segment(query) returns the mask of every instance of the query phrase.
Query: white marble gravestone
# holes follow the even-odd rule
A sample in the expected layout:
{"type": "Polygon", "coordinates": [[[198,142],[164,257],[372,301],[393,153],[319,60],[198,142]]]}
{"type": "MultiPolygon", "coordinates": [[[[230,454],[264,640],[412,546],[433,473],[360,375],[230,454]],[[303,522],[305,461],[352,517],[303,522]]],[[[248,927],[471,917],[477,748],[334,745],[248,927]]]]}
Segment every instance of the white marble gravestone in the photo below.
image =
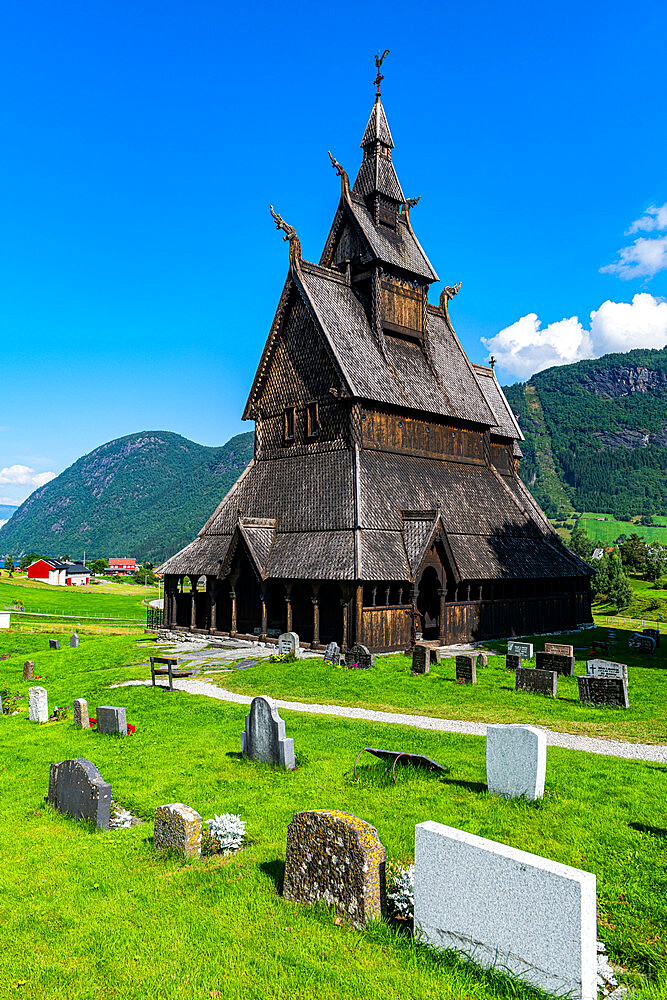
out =
{"type": "Polygon", "coordinates": [[[587,660],[587,676],[603,678],[616,678],[628,681],[628,670],[627,665],[615,662],[598,659],[587,660]]]}
{"type": "Polygon", "coordinates": [[[536,727],[524,725],[489,724],[487,728],[486,757],[487,785],[490,794],[511,798],[523,797],[529,800],[535,800],[543,796],[546,770],[546,733],[536,727]]]}
{"type": "Polygon", "coordinates": [[[39,686],[29,688],[29,721],[42,723],[46,723],[49,717],[48,706],[48,698],[46,689],[39,686]]]}
{"type": "Polygon", "coordinates": [[[242,735],[242,754],[250,759],[279,766],[288,769],[295,769],[294,740],[285,736],[285,724],[279,715],[273,699],[265,696],[257,696],[252,701],[249,714],[245,718],[245,729],[242,735]]]}
{"type": "Polygon", "coordinates": [[[287,632],[280,635],[278,641],[278,653],[282,655],[292,655],[298,658],[300,647],[300,643],[298,634],[294,632],[287,632]]]}
{"type": "Polygon", "coordinates": [[[517,655],[524,659],[531,659],[533,656],[533,644],[514,640],[509,640],[507,646],[507,653],[511,655],[517,655]]]}
{"type": "Polygon", "coordinates": [[[439,949],[453,949],[465,953],[478,965],[513,974],[559,996],[566,994],[578,1000],[597,1000],[597,973],[596,878],[593,874],[435,822],[424,822],[415,827],[414,910],[414,933],[421,941],[439,949]]]}

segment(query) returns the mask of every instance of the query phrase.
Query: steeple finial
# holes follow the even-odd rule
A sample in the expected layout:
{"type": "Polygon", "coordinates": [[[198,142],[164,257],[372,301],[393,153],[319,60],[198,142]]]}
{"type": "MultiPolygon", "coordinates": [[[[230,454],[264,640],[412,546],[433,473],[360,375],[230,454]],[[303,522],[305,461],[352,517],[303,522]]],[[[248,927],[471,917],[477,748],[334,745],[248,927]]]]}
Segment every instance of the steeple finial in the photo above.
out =
{"type": "Polygon", "coordinates": [[[274,211],[273,206],[270,206],[271,215],[276,223],[276,229],[282,229],[285,233],[284,240],[289,241],[290,247],[290,263],[297,266],[301,263],[301,244],[294,228],[284,221],[280,215],[274,211]]]}
{"type": "Polygon", "coordinates": [[[376,100],[380,100],[380,84],[384,77],[380,72],[381,65],[386,56],[389,54],[389,50],[385,50],[381,53],[379,52],[375,57],[375,62],[377,70],[377,75],[374,81],[377,88],[376,100]]]}

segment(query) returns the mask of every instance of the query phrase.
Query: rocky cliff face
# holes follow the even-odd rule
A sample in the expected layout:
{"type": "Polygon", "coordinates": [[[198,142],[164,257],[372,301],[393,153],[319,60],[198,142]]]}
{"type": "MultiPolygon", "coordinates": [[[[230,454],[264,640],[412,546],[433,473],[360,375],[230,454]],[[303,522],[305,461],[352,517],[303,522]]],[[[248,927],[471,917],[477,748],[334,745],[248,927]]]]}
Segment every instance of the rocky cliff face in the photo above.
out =
{"type": "Polygon", "coordinates": [[[667,372],[654,370],[639,366],[625,366],[606,369],[589,373],[583,376],[581,384],[596,395],[611,399],[626,397],[634,393],[646,393],[658,390],[667,390],[667,372]]]}

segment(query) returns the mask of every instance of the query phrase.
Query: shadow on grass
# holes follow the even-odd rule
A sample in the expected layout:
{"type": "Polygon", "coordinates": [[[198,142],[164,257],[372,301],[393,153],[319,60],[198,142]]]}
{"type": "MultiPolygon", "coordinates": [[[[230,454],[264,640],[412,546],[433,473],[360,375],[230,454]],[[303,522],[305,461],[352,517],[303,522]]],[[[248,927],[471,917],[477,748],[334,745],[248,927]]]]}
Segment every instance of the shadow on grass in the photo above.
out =
{"type": "Polygon", "coordinates": [[[279,895],[282,894],[285,868],[285,861],[278,859],[261,863],[259,866],[261,872],[269,878],[274,884],[279,895]]]}
{"type": "Polygon", "coordinates": [[[665,829],[637,822],[632,822],[628,825],[639,832],[650,834],[654,836],[663,838],[667,837],[667,830],[665,829]]]}
{"type": "Polygon", "coordinates": [[[474,793],[486,793],[488,790],[487,784],[483,782],[471,781],[460,779],[452,779],[444,778],[442,782],[459,787],[474,793]]]}

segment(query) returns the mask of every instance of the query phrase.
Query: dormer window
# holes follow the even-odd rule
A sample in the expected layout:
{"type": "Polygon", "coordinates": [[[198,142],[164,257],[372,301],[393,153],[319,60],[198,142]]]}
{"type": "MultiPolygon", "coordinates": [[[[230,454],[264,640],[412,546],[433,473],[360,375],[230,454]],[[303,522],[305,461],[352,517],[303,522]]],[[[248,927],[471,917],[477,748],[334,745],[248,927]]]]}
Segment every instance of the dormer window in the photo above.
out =
{"type": "Polygon", "coordinates": [[[382,198],[379,200],[378,211],[378,218],[379,222],[396,230],[397,218],[397,206],[394,204],[382,198]]]}
{"type": "Polygon", "coordinates": [[[295,440],[295,407],[287,407],[284,412],[284,442],[289,443],[295,440]]]}
{"type": "Polygon", "coordinates": [[[318,437],[320,428],[319,421],[319,407],[318,402],[312,402],[307,405],[306,412],[306,436],[311,439],[318,437]]]}

